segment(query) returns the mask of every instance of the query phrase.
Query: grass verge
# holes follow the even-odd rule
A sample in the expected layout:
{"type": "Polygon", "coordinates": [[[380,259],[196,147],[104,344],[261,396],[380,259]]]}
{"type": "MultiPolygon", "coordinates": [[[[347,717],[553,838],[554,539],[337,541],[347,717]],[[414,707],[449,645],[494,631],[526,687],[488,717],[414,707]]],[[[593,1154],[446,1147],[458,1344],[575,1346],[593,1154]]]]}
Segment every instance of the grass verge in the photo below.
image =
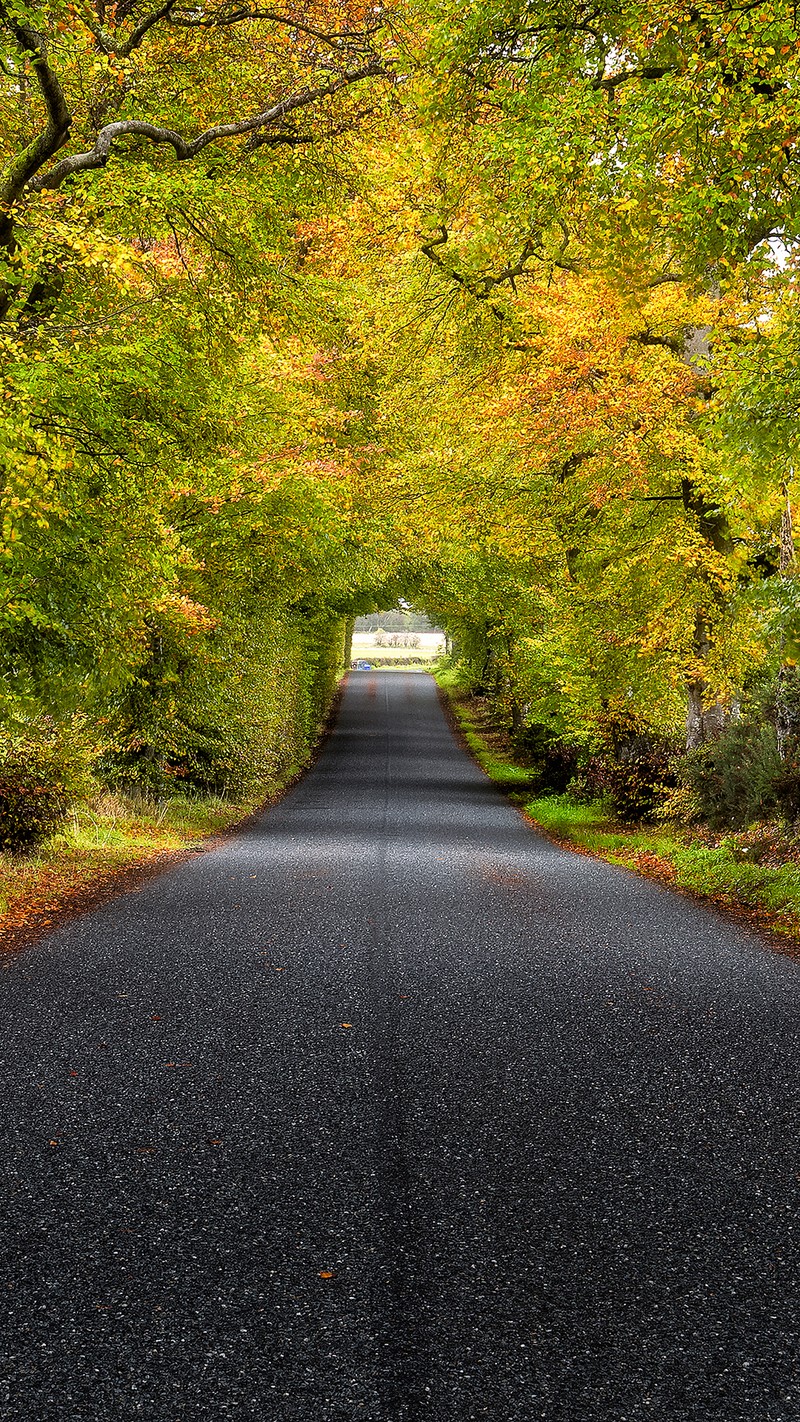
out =
{"type": "Polygon", "coordinates": [[[132,885],[131,871],[158,866],[199,849],[207,838],[235,824],[258,807],[256,801],[235,803],[218,797],[177,797],[161,802],[104,793],[91,804],[77,808],[58,832],[27,854],[0,853],[0,940],[7,946],[15,946],[52,926],[57,919],[101,901],[132,885]]]}
{"type": "Polygon", "coordinates": [[[629,826],[618,823],[603,802],[578,803],[567,794],[535,794],[536,772],[515,758],[504,733],[493,725],[478,702],[461,693],[451,671],[437,672],[437,677],[468,746],[483,769],[537,826],[559,843],[600,858],[716,904],[780,936],[788,950],[800,937],[800,841],[776,825],[758,825],[747,831],[716,835],[704,829],[664,823],[629,826]]]}

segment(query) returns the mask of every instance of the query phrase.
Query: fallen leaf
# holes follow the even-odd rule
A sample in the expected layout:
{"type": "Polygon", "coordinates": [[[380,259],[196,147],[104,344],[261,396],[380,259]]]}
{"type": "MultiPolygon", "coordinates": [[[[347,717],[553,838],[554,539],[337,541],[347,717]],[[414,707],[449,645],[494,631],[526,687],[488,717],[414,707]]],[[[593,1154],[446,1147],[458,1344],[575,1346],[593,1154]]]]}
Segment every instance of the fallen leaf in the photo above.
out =
{"type": "Polygon", "coordinates": [[[341,1025],[342,1028],[348,1029],[352,1027],[352,1024],[348,1022],[342,1022],[341,1025]]]}
{"type": "Polygon", "coordinates": [[[334,1271],[327,1270],[319,1271],[319,1277],[325,1279],[329,1279],[334,1277],[334,1271]]]}
{"type": "Polygon", "coordinates": [[[50,1147],[56,1147],[59,1145],[59,1141],[56,1139],[51,1139],[48,1143],[50,1147]]]}
{"type": "Polygon", "coordinates": [[[162,1020],[160,1015],[152,1014],[150,1020],[154,1022],[158,1022],[162,1020]]]}

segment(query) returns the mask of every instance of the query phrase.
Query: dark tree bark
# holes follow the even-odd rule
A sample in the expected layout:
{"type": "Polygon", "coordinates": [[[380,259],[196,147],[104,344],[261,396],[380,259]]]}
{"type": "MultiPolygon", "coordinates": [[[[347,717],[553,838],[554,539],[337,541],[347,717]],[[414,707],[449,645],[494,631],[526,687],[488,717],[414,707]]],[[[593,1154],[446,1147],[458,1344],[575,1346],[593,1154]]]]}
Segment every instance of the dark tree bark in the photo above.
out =
{"type": "MultiPolygon", "coordinates": [[[[797,667],[784,661],[779,672],[776,699],[776,730],[779,754],[782,760],[786,759],[790,744],[796,742],[800,731],[800,675],[797,667]]],[[[782,581],[794,575],[796,563],[791,507],[788,488],[784,482],[782,489],[784,499],[781,516],[779,555],[779,570],[782,581]]]]}

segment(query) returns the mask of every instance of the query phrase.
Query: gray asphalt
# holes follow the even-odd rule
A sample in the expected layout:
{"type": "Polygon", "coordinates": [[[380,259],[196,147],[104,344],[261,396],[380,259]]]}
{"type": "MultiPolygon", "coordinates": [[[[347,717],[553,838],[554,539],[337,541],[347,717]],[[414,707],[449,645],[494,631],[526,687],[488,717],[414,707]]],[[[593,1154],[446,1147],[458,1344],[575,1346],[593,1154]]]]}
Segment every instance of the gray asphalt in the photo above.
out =
{"type": "Polygon", "coordinates": [[[798,967],[747,933],[655,885],[550,845],[526,825],[459,747],[440,710],[432,680],[417,673],[352,673],[337,726],[314,770],[245,833],[76,922],[7,962],[0,979],[3,1024],[2,1419],[91,1419],[430,1422],[689,1422],[796,1422],[800,1417],[798,1289],[798,967]]]}

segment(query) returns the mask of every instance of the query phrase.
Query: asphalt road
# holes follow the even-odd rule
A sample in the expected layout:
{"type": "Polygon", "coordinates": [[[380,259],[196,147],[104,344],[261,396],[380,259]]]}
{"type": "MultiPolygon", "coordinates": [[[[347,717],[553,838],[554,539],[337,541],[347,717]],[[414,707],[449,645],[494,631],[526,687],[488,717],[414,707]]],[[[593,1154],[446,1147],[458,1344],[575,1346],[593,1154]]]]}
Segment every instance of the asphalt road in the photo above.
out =
{"type": "Polygon", "coordinates": [[[728,923],[664,889],[542,841],[493,788],[453,739],[428,677],[390,672],[352,674],[337,727],[312,773],[249,830],[8,960],[0,977],[2,1024],[2,1418],[27,1422],[146,1418],[150,1422],[418,1422],[798,1422],[799,967],[728,923]]]}

